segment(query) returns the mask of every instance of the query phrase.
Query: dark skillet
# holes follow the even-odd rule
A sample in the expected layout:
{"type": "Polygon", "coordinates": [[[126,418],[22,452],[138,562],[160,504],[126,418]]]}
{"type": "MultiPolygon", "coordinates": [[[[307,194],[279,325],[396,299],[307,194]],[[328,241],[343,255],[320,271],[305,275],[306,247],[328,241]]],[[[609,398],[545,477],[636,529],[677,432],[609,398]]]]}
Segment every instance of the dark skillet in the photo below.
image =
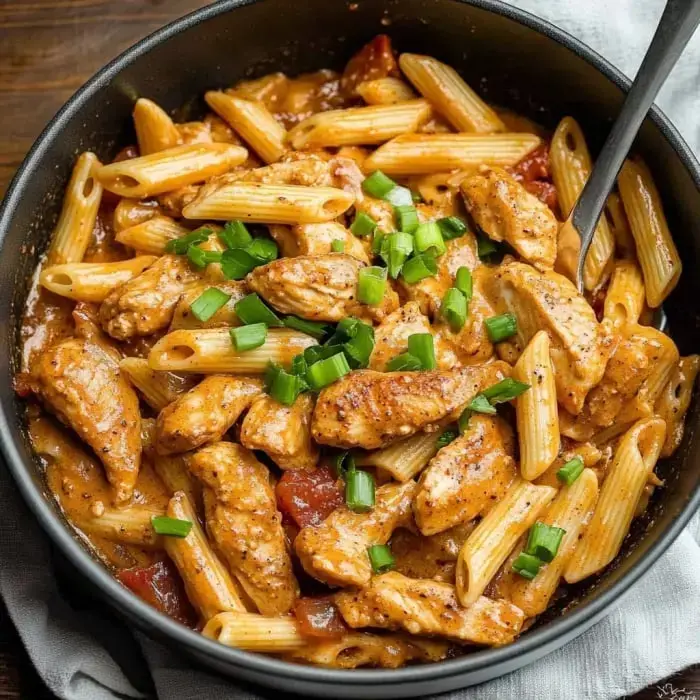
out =
{"type": "MultiPolygon", "coordinates": [[[[628,81],[594,52],[546,22],[494,0],[361,0],[354,11],[344,0],[263,1],[225,0],[170,25],[141,42],[106,67],[73,97],[42,134],[16,175],[0,213],[0,342],[6,350],[0,360],[0,440],[4,456],[23,496],[48,534],[79,571],[120,613],[146,632],[209,666],[230,675],[288,691],[345,698],[409,697],[442,692],[495,678],[534,661],[578,636],[601,618],[663,554],[700,504],[700,408],[695,401],[689,410],[687,435],[677,455],[657,470],[667,483],[654,497],[646,517],[636,522],[619,558],[603,576],[576,589],[516,643],[500,649],[484,650],[442,663],[390,671],[334,671],[295,665],[230,649],[210,641],[159,614],[125,589],[81,546],[51,503],[24,432],[22,405],[11,388],[18,347],[18,324],[32,271],[52,229],[75,154],[88,148],[107,160],[122,146],[133,141],[130,116],[135,97],[148,96],[170,110],[185,105],[183,117],[195,114],[201,106],[195,98],[205,90],[276,70],[294,73],[341,65],[355,50],[379,32],[388,32],[400,50],[429,53],[454,66],[490,100],[551,126],[568,113],[579,119],[595,152],[620,107],[628,81]]],[[[665,116],[654,108],[640,131],[636,147],[650,164],[662,195],[669,223],[687,270],[666,306],[673,335],[683,355],[698,350],[700,341],[696,308],[700,293],[700,277],[691,269],[700,257],[700,166],[665,116]]]]}

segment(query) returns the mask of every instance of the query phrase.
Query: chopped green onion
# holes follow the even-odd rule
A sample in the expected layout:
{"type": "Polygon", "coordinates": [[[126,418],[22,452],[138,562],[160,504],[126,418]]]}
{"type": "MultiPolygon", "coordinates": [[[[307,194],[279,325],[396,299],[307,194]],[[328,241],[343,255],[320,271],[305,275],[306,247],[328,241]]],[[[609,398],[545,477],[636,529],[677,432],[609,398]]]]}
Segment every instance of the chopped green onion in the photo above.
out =
{"type": "Polygon", "coordinates": [[[393,568],[395,564],[395,560],[388,545],[375,545],[368,547],[368,554],[373,572],[376,574],[381,574],[386,572],[393,568]]]}
{"type": "Polygon", "coordinates": [[[576,456],[564,464],[556,473],[557,478],[561,481],[570,486],[572,484],[580,477],[584,469],[584,464],[582,459],[580,456],[576,456]]]}
{"type": "Polygon", "coordinates": [[[496,343],[501,342],[511,337],[517,333],[517,320],[513,313],[506,313],[501,315],[489,318],[485,320],[486,327],[488,336],[492,343],[496,343]]]}
{"type": "Polygon", "coordinates": [[[383,239],[387,242],[387,247],[386,251],[382,251],[382,256],[385,260],[388,266],[388,274],[394,279],[398,278],[403,265],[408,257],[413,251],[413,238],[409,233],[397,232],[389,235],[383,239]]]}
{"type": "Polygon", "coordinates": [[[351,369],[343,352],[341,351],[325,359],[319,360],[308,368],[306,376],[306,380],[311,389],[315,390],[319,390],[333,383],[351,371],[351,369]]]}
{"type": "Polygon", "coordinates": [[[551,562],[556,555],[566,530],[537,521],[531,528],[528,537],[525,553],[529,555],[535,556],[543,562],[551,562]]]}
{"type": "Polygon", "coordinates": [[[462,266],[457,271],[455,278],[454,287],[463,293],[466,299],[467,304],[471,301],[473,294],[473,280],[471,272],[467,267],[462,266]]]}
{"type": "Polygon", "coordinates": [[[464,294],[458,288],[451,288],[444,295],[440,309],[440,313],[447,322],[454,333],[459,332],[465,324],[467,316],[467,301],[464,294]]]}
{"type": "Polygon", "coordinates": [[[362,303],[370,305],[377,305],[381,303],[385,293],[386,287],[387,269],[376,266],[360,268],[358,281],[357,296],[358,300],[362,303]]]}
{"type": "Polygon", "coordinates": [[[518,555],[512,566],[513,571],[525,578],[529,580],[533,580],[538,573],[542,563],[537,557],[523,552],[518,555]]]}
{"type": "Polygon", "coordinates": [[[467,409],[472,412],[474,412],[492,415],[497,413],[496,408],[492,406],[487,397],[482,393],[480,393],[469,403],[467,409]]]}
{"type": "Polygon", "coordinates": [[[241,280],[250,272],[259,265],[258,260],[255,258],[243,248],[224,250],[221,259],[221,267],[225,278],[229,280],[241,280]]]}
{"type": "Polygon", "coordinates": [[[217,288],[211,287],[204,291],[190,306],[190,310],[195,318],[202,322],[207,322],[220,309],[230,300],[231,296],[217,288]]]}
{"type": "Polygon", "coordinates": [[[428,252],[417,254],[407,260],[404,264],[402,270],[402,276],[405,282],[409,284],[414,284],[423,279],[437,275],[437,263],[435,255],[432,251],[428,252]]]}
{"type": "Polygon", "coordinates": [[[511,378],[506,378],[482,391],[481,393],[492,405],[511,401],[529,389],[530,385],[511,378]]]}
{"type": "Polygon", "coordinates": [[[317,345],[306,348],[303,353],[304,360],[306,361],[308,367],[310,367],[317,362],[333,356],[340,351],[339,345],[331,346],[327,344],[322,346],[317,345]]]}
{"type": "Polygon", "coordinates": [[[299,394],[307,390],[308,386],[303,377],[293,374],[288,373],[278,365],[270,363],[265,374],[265,385],[268,392],[275,400],[284,405],[292,405],[295,401],[299,394]]]}
{"type": "Polygon", "coordinates": [[[380,231],[375,231],[372,242],[372,253],[375,255],[379,255],[381,252],[384,240],[386,238],[386,234],[380,231]]]}
{"type": "Polygon", "coordinates": [[[203,269],[210,263],[216,263],[221,261],[223,253],[214,251],[206,251],[194,245],[190,245],[187,251],[187,257],[193,265],[199,269],[203,269]]]}
{"type": "Polygon", "coordinates": [[[423,369],[421,360],[407,352],[397,356],[388,362],[386,366],[386,371],[390,372],[399,371],[418,371],[423,369]]]}
{"type": "Polygon", "coordinates": [[[264,345],[267,337],[267,326],[263,323],[255,323],[253,324],[232,328],[229,331],[232,343],[238,352],[243,352],[251,350],[264,345]]]}
{"type": "Polygon", "coordinates": [[[400,206],[411,205],[413,204],[413,197],[411,191],[405,187],[396,185],[384,198],[384,199],[396,207],[400,206]]]}
{"type": "Polygon", "coordinates": [[[345,249],[345,241],[341,239],[334,239],[331,243],[331,251],[337,253],[344,253],[345,249]]]}
{"type": "Polygon", "coordinates": [[[418,192],[411,191],[412,200],[414,204],[416,203],[420,203],[424,202],[422,195],[418,192]]]}
{"type": "Polygon", "coordinates": [[[467,232],[468,228],[464,221],[458,217],[454,216],[449,216],[438,220],[437,223],[440,228],[442,235],[445,240],[451,240],[462,236],[467,232]]]}
{"type": "Polygon", "coordinates": [[[349,364],[355,369],[367,367],[371,355],[374,348],[374,331],[372,327],[365,323],[359,322],[355,329],[354,334],[349,340],[342,344],[343,351],[344,351],[349,364]]]}
{"type": "Polygon", "coordinates": [[[279,254],[278,246],[272,239],[266,238],[255,238],[244,250],[261,265],[266,264],[276,259],[279,254]]]}
{"type": "Polygon", "coordinates": [[[346,481],[345,498],[347,507],[352,511],[358,513],[364,513],[369,511],[375,506],[375,486],[374,477],[368,472],[361,470],[352,470],[347,472],[346,477],[346,481]]]}
{"type": "Polygon", "coordinates": [[[162,535],[183,538],[187,537],[192,528],[192,521],[177,519],[166,516],[154,516],[151,521],[154,530],[158,535],[162,535]]]}
{"type": "Polygon", "coordinates": [[[283,325],[289,328],[300,331],[317,339],[322,339],[333,329],[330,325],[325,323],[309,321],[292,315],[285,317],[282,321],[283,325]]]}
{"type": "Polygon", "coordinates": [[[303,354],[299,354],[292,358],[290,369],[290,373],[299,376],[304,377],[308,369],[308,365],[305,358],[303,354]]]}
{"type": "Polygon", "coordinates": [[[165,246],[165,252],[172,253],[179,255],[185,255],[191,245],[196,245],[207,241],[212,232],[209,228],[204,227],[198,229],[178,238],[169,240],[165,246]]]}
{"type": "Polygon", "coordinates": [[[438,256],[443,255],[446,251],[446,247],[439,227],[436,222],[427,222],[419,225],[415,231],[414,235],[415,239],[415,249],[419,252],[423,252],[433,248],[438,256]]]}
{"type": "Polygon", "coordinates": [[[460,434],[464,434],[468,427],[472,411],[469,407],[468,407],[463,410],[458,419],[458,428],[460,434]]]}
{"type": "Polygon", "coordinates": [[[350,231],[356,236],[361,237],[367,236],[373,233],[377,227],[377,222],[367,214],[363,212],[358,212],[356,215],[354,220],[350,227],[350,231]]]}
{"type": "Polygon", "coordinates": [[[377,170],[368,177],[362,182],[362,189],[369,195],[376,198],[383,199],[398,185],[395,182],[379,170],[377,170]]]}
{"type": "Polygon", "coordinates": [[[416,208],[412,205],[401,205],[394,208],[397,229],[402,232],[409,233],[413,233],[419,226],[418,214],[416,208]]]}
{"type": "Polygon", "coordinates": [[[347,451],[343,451],[336,454],[333,459],[333,470],[338,478],[346,478],[347,473],[355,471],[356,469],[354,457],[347,451]]]}
{"type": "Polygon", "coordinates": [[[478,257],[483,261],[489,261],[491,257],[499,252],[499,249],[496,243],[486,236],[480,235],[477,238],[477,249],[478,257]]]}
{"type": "Polygon", "coordinates": [[[264,323],[268,326],[282,326],[283,322],[261,299],[256,293],[251,293],[234,304],[234,309],[238,318],[244,325],[260,323],[264,323]]]}
{"type": "Polygon", "coordinates": [[[438,438],[436,443],[438,450],[448,445],[458,437],[458,433],[454,431],[450,430],[445,430],[438,438]]]}
{"type": "Polygon", "coordinates": [[[437,367],[434,348],[434,340],[432,334],[428,333],[411,334],[408,338],[408,353],[419,359],[424,370],[433,370],[437,367]]]}
{"type": "Polygon", "coordinates": [[[253,239],[243,222],[236,220],[227,222],[224,226],[223,230],[218,233],[218,237],[221,242],[225,244],[228,249],[244,248],[250,244],[253,239]]]}

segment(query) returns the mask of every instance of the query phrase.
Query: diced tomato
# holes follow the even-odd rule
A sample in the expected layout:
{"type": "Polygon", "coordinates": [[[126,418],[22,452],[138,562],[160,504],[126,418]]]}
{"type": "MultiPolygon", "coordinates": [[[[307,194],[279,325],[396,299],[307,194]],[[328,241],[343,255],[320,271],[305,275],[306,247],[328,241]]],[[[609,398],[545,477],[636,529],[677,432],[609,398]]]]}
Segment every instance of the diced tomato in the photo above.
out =
{"type": "Polygon", "coordinates": [[[553,183],[543,180],[523,181],[523,185],[527,191],[533,194],[550,208],[556,214],[558,211],[558,202],[556,189],[553,183]]]}
{"type": "Polygon", "coordinates": [[[398,75],[398,66],[393,52],[390,38],[386,35],[378,35],[351,58],[345,68],[340,83],[342,92],[348,96],[356,96],[356,87],[363,82],[398,75]]]}
{"type": "Polygon", "coordinates": [[[196,615],[186,596],[180,576],[173,564],[169,561],[161,560],[147,567],[127,569],[117,572],[117,577],[120,582],[153,607],[180,622],[189,626],[194,626],[196,615]]]}
{"type": "Polygon", "coordinates": [[[135,158],[139,156],[139,151],[137,145],[130,145],[123,148],[117,153],[112,162],[114,163],[123,161],[135,158]]]}
{"type": "Polygon", "coordinates": [[[344,502],[343,489],[329,467],[323,465],[312,471],[300,470],[285,471],[276,488],[278,504],[281,510],[292,518],[300,528],[319,525],[327,516],[344,502]]]}
{"type": "Polygon", "coordinates": [[[319,598],[299,598],[295,604],[293,612],[299,624],[300,631],[303,635],[320,638],[338,638],[347,632],[347,628],[337,608],[329,597],[321,597],[319,598]]]}
{"type": "Polygon", "coordinates": [[[512,172],[515,178],[522,181],[528,181],[546,179],[550,177],[549,157],[549,149],[547,144],[542,144],[526,156],[512,168],[512,172]]]}

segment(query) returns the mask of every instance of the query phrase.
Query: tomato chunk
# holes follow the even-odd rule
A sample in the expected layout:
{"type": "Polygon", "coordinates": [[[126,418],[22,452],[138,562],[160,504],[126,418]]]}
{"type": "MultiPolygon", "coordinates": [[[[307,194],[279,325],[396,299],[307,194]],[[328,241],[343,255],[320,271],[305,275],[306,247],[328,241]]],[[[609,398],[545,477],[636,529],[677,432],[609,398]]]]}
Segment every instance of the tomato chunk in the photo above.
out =
{"type": "Polygon", "coordinates": [[[292,518],[300,528],[319,525],[327,516],[344,502],[343,490],[329,467],[322,466],[312,471],[298,470],[285,471],[276,488],[278,504],[281,510],[292,518]]]}
{"type": "Polygon", "coordinates": [[[118,580],[147,603],[176,620],[189,626],[194,626],[196,615],[187,598],[179,574],[173,564],[169,561],[161,560],[147,567],[142,567],[123,570],[117,573],[118,580]]]}
{"type": "Polygon", "coordinates": [[[340,84],[342,92],[349,96],[357,96],[356,87],[363,82],[398,75],[398,66],[394,56],[390,38],[386,35],[378,35],[350,59],[343,73],[340,84]]]}
{"type": "Polygon", "coordinates": [[[321,597],[319,598],[300,598],[295,604],[293,612],[299,624],[300,631],[303,635],[320,638],[339,638],[348,630],[337,608],[329,597],[321,597]]]}
{"type": "Polygon", "coordinates": [[[547,144],[542,144],[535,149],[521,160],[512,168],[512,172],[515,178],[522,181],[529,181],[542,179],[546,179],[550,177],[549,155],[549,149],[547,144]]]}
{"type": "Polygon", "coordinates": [[[558,213],[558,200],[555,186],[550,182],[542,180],[525,181],[523,185],[527,191],[534,195],[549,207],[555,214],[558,213]]]}

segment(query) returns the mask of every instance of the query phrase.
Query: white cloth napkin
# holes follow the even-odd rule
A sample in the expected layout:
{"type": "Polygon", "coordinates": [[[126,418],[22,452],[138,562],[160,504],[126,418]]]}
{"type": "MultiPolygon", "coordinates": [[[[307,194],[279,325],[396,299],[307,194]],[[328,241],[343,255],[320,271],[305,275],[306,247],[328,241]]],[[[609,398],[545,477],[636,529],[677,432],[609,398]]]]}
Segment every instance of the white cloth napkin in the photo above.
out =
{"type": "MultiPolygon", "coordinates": [[[[646,576],[609,616],[576,640],[533,665],[483,685],[444,696],[456,700],[495,700],[556,698],[606,700],[630,694],[700,660],[700,523],[697,518],[646,576]]],[[[144,667],[130,632],[93,606],[85,608],[75,596],[59,590],[49,567],[51,548],[19,498],[6,469],[0,469],[0,507],[5,519],[0,538],[0,592],[36,669],[53,692],[63,700],[113,700],[117,698],[142,698],[151,694],[144,681],[144,667]]],[[[544,17],[591,45],[628,75],[634,75],[649,42],[664,5],[663,0],[511,0],[512,4],[544,17]]],[[[160,700],[248,700],[281,696],[192,669],[184,660],[157,643],[137,635],[160,700]]],[[[657,100],[667,113],[697,153],[700,149],[700,33],[692,41],[657,100]]]]}

